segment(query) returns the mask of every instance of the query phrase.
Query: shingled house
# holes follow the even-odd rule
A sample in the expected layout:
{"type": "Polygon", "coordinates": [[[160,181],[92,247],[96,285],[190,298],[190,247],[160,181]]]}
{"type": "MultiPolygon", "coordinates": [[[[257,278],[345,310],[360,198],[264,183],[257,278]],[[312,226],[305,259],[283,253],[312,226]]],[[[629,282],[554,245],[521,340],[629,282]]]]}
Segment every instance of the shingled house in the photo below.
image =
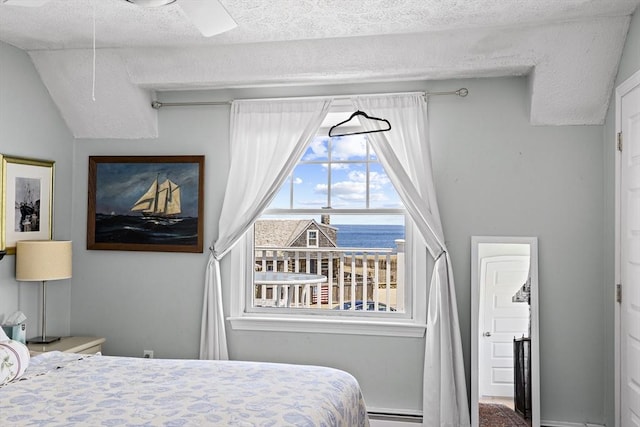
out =
{"type": "MultiPolygon", "coordinates": [[[[368,256],[352,249],[339,248],[337,242],[338,228],[330,226],[328,214],[318,222],[313,219],[261,219],[256,221],[254,229],[255,249],[255,271],[276,271],[303,272],[326,275],[333,294],[332,301],[339,301],[341,288],[346,301],[353,296],[350,288],[355,284],[355,297],[362,298],[364,283],[367,287],[367,296],[373,296],[374,282],[385,288],[396,287],[397,275],[397,254],[384,253],[378,257],[373,251],[366,251],[368,256]],[[333,247],[337,250],[326,250],[333,247]]],[[[323,304],[329,302],[327,285],[322,285],[321,298],[323,304]]],[[[312,303],[317,299],[313,288],[312,303]]],[[[257,296],[261,290],[257,289],[257,296]]]]}
{"type": "Polygon", "coordinates": [[[310,259],[308,270],[306,263],[306,257],[299,259],[297,269],[294,263],[295,252],[288,252],[284,248],[337,248],[337,228],[330,226],[327,219],[323,218],[324,223],[319,223],[312,219],[263,219],[256,221],[254,231],[256,254],[256,271],[306,271],[312,273],[326,274],[327,266],[323,258],[322,272],[318,272],[316,258],[310,259]],[[270,248],[278,248],[277,252],[268,249],[270,248]],[[284,259],[290,260],[285,267],[284,259]]]}
{"type": "MultiPolygon", "coordinates": [[[[323,216],[320,224],[313,219],[262,219],[255,222],[254,229],[254,238],[256,251],[255,266],[256,271],[298,271],[328,275],[328,258],[323,255],[311,258],[304,254],[296,259],[296,251],[287,251],[286,248],[337,248],[337,228],[329,226],[329,216],[323,216]],[[318,259],[322,264],[318,270],[318,259]]],[[[322,300],[326,304],[328,296],[328,287],[322,286],[322,300]]],[[[315,288],[313,294],[313,301],[315,304],[315,288]]]]}
{"type": "Polygon", "coordinates": [[[298,220],[286,219],[261,219],[255,222],[255,247],[270,247],[279,248],[294,247],[298,248],[303,247],[317,247],[322,248],[333,247],[337,247],[337,229],[328,224],[316,222],[314,219],[302,219],[298,220]]]}

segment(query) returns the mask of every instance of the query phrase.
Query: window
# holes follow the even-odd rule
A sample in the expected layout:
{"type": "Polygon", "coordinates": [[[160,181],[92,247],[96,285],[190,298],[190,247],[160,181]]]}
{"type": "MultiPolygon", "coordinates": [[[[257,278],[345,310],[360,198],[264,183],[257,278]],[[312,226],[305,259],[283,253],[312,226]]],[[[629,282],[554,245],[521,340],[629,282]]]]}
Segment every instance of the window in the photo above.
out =
{"type": "Polygon", "coordinates": [[[307,247],[318,247],[318,231],[316,230],[308,230],[307,233],[307,247]]]}
{"type": "MultiPolygon", "coordinates": [[[[265,329],[271,329],[269,320],[281,320],[290,326],[297,321],[323,320],[325,327],[327,319],[338,319],[344,332],[344,322],[366,320],[368,325],[425,323],[415,315],[427,310],[416,309],[414,300],[423,300],[424,290],[415,288],[413,278],[422,274],[413,259],[415,253],[412,222],[365,134],[328,138],[326,128],[314,138],[287,180],[244,241],[245,277],[246,286],[242,297],[237,298],[232,320],[234,328],[241,324],[240,318],[260,318],[265,329]]],[[[334,124],[340,121],[331,116],[327,121],[334,124]]],[[[302,330],[309,331],[308,322],[302,330]]]]}

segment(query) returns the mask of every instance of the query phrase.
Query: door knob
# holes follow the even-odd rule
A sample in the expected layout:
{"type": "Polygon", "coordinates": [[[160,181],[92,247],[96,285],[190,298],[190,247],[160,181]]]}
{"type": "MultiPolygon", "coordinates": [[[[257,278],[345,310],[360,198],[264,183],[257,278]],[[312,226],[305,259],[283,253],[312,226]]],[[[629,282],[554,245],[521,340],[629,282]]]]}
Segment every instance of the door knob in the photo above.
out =
{"type": "Polygon", "coordinates": [[[486,337],[490,337],[491,336],[491,332],[484,332],[482,335],[486,337]]]}

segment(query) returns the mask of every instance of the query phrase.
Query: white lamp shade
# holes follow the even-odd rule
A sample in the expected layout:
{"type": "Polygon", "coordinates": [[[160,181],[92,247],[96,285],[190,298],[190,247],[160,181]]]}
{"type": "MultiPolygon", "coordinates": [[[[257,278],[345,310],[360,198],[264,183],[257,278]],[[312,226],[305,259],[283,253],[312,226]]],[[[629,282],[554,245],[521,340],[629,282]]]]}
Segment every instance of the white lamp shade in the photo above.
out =
{"type": "Polygon", "coordinates": [[[72,241],[57,241],[49,240],[47,241],[18,241],[16,244],[16,279],[20,281],[43,281],[56,280],[70,278],[72,275],[72,241]]]}

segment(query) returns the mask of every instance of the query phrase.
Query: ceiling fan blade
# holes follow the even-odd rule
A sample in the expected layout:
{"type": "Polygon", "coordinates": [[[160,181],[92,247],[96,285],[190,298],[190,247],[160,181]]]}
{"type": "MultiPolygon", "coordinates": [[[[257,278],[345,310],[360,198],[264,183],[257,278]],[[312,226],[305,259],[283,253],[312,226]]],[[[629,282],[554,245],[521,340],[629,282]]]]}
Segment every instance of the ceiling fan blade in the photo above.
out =
{"type": "Polygon", "coordinates": [[[146,8],[151,8],[164,6],[175,2],[177,0],[125,0],[127,1],[138,6],[146,8]]]}
{"type": "Polygon", "coordinates": [[[228,31],[236,27],[236,23],[223,6],[218,0],[178,0],[177,3],[200,31],[206,37],[208,37],[228,31]]]}
{"type": "Polygon", "coordinates": [[[0,3],[12,6],[34,7],[38,7],[41,6],[50,1],[51,0],[1,0],[0,3]]]}

